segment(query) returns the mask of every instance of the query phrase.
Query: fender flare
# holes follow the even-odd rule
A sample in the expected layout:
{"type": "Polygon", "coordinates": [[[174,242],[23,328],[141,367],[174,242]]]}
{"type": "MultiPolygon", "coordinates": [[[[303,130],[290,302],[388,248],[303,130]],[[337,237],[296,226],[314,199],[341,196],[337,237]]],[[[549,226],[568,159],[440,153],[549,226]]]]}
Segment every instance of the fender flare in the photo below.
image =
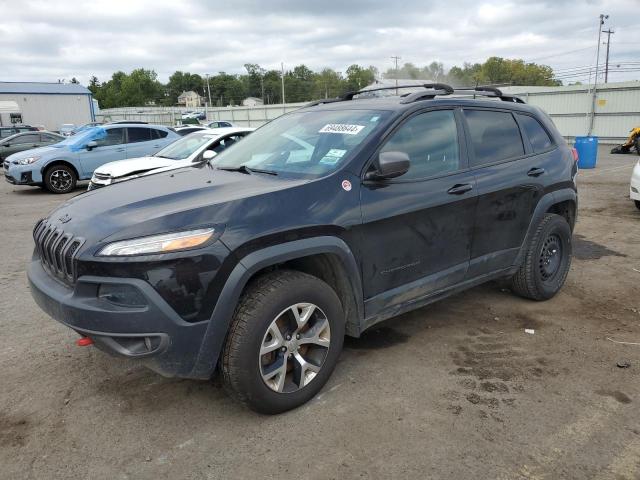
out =
{"type": "Polygon", "coordinates": [[[232,271],[226,281],[217,301],[202,340],[197,358],[189,377],[205,379],[210,378],[214,371],[223,348],[227,333],[237,304],[241,294],[250,279],[259,271],[267,267],[287,261],[317,254],[334,254],[340,258],[349,280],[352,290],[356,307],[359,326],[362,322],[364,309],[363,292],[361,282],[361,276],[354,256],[347,244],[339,238],[330,236],[322,236],[293,241],[268,247],[253,252],[242,258],[232,271]]]}
{"type": "Polygon", "coordinates": [[[541,219],[551,206],[569,200],[574,202],[575,206],[575,217],[577,217],[578,200],[577,193],[573,188],[563,188],[546,194],[539,200],[533,213],[523,242],[517,257],[511,269],[513,274],[519,268],[524,258],[529,241],[541,219]]]}

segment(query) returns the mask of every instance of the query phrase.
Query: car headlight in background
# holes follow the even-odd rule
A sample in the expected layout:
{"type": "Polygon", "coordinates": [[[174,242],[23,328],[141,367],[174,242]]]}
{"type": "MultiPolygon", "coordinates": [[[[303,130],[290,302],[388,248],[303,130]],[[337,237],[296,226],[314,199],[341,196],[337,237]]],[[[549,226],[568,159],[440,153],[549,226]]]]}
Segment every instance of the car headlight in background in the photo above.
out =
{"type": "Polygon", "coordinates": [[[35,155],[24,158],[18,160],[17,163],[21,165],[28,165],[33,163],[40,159],[41,157],[37,155],[35,155]]]}
{"type": "Polygon", "coordinates": [[[107,245],[98,253],[98,256],[121,256],[166,253],[189,249],[203,245],[212,238],[215,232],[215,228],[202,228],[193,230],[149,236],[133,239],[114,242],[107,245]]]}

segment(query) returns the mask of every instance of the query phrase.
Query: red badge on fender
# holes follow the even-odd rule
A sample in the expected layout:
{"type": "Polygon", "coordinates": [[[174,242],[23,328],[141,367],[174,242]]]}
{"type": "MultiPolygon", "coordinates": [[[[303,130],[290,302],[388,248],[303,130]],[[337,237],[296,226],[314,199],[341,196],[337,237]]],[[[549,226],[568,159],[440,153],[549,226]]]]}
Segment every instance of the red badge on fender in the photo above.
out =
{"type": "Polygon", "coordinates": [[[350,191],[352,187],[351,182],[347,180],[343,180],[342,183],[342,188],[346,191],[350,191]]]}

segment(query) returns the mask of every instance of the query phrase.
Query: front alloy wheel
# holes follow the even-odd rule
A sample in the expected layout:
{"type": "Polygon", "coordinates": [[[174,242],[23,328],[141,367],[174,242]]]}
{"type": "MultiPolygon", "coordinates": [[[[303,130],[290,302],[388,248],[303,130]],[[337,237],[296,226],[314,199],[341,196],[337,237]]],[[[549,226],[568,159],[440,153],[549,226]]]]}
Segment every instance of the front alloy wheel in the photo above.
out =
{"type": "Polygon", "coordinates": [[[281,312],[272,322],[264,336],[259,356],[259,361],[262,378],[268,387],[277,392],[293,392],[308,385],[316,376],[321,369],[330,347],[331,333],[330,325],[324,312],[314,304],[308,303],[299,303],[291,306],[281,312]]]}
{"type": "Polygon", "coordinates": [[[50,192],[59,194],[71,192],[75,187],[77,179],[74,171],[67,165],[59,164],[61,165],[55,165],[51,167],[45,172],[44,179],[45,186],[50,192]]]}
{"type": "Polygon", "coordinates": [[[344,315],[342,304],[336,293],[329,285],[318,278],[302,272],[289,270],[277,270],[261,276],[248,285],[239,300],[219,362],[225,385],[228,391],[237,399],[258,412],[272,414],[287,411],[305,403],[318,393],[330,376],[336,364],[342,348],[345,330],[344,315]]]}

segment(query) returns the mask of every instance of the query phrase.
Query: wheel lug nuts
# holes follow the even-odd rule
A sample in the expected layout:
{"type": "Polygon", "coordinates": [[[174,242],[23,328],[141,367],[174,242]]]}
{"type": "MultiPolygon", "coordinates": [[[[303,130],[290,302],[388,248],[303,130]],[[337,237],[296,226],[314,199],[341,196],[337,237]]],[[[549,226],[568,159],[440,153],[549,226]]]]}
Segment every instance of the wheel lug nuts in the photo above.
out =
{"type": "Polygon", "coordinates": [[[300,339],[300,334],[297,334],[296,337],[296,339],[300,339]]]}
{"type": "Polygon", "coordinates": [[[294,355],[292,353],[289,353],[288,357],[290,358],[294,355]]]}
{"type": "Polygon", "coordinates": [[[291,339],[291,335],[286,335],[286,340],[290,340],[291,339]]]}
{"type": "Polygon", "coordinates": [[[283,352],[285,352],[287,350],[286,347],[282,347],[281,350],[283,352]]]}

